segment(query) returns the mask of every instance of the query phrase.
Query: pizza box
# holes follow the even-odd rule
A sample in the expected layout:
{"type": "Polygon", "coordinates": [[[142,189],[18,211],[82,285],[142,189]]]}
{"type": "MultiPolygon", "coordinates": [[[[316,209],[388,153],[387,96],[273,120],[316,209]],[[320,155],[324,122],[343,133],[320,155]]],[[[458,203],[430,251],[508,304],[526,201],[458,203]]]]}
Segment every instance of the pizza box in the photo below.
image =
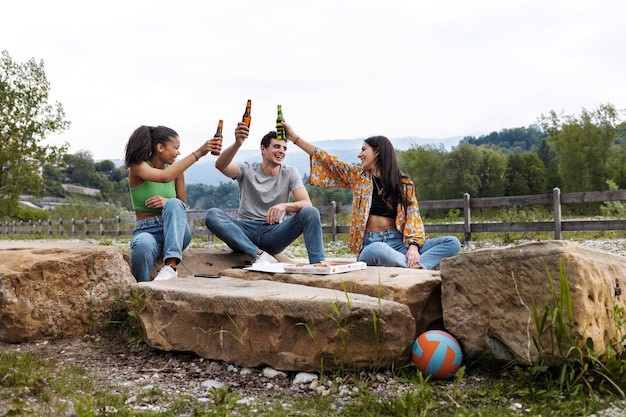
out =
{"type": "Polygon", "coordinates": [[[252,271],[276,273],[290,273],[313,274],[325,275],[341,273],[357,270],[366,269],[366,264],[363,262],[345,262],[336,261],[317,264],[295,264],[278,262],[280,263],[270,263],[254,264],[243,269],[252,271]]]}
{"type": "Polygon", "coordinates": [[[315,274],[325,275],[349,272],[350,271],[361,270],[366,269],[366,262],[324,262],[326,263],[314,264],[285,264],[284,267],[285,272],[290,273],[315,274]]]}

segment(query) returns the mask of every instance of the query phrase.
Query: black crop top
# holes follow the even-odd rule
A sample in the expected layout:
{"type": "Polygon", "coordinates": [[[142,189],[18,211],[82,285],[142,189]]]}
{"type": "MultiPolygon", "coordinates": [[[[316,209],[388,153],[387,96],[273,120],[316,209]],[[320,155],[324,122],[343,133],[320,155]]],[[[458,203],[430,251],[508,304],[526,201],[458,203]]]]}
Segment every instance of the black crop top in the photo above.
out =
{"type": "Polygon", "coordinates": [[[393,206],[393,210],[391,213],[388,209],[385,203],[382,198],[374,188],[372,195],[372,200],[370,210],[370,215],[376,215],[384,217],[389,218],[395,219],[397,214],[397,202],[393,206]]]}

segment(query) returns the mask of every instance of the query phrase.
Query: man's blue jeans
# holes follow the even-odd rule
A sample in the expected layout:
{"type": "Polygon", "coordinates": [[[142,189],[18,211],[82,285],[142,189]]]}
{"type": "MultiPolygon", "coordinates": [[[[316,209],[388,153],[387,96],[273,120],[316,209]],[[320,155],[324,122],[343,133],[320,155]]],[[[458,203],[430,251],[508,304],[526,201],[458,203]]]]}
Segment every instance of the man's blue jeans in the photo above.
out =
{"type": "Polygon", "coordinates": [[[315,207],[306,206],[285,219],[282,223],[270,224],[263,221],[233,219],[222,210],[218,208],[210,208],[205,215],[205,223],[209,230],[230,247],[234,251],[248,254],[253,261],[256,257],[259,248],[273,255],[280,253],[303,233],[305,245],[308,251],[309,263],[318,263],[324,261],[324,253],[321,221],[319,212],[315,207]]]}
{"type": "Polygon", "coordinates": [[[173,198],[168,200],[162,210],[161,215],[137,221],[134,228],[130,244],[130,268],[132,274],[138,282],[151,280],[150,273],[156,259],[160,257],[167,259],[174,258],[182,261],[182,251],[190,244],[192,237],[192,233],[188,223],[185,206],[179,199],[173,198]]]}
{"type": "MultiPolygon", "coordinates": [[[[407,267],[406,253],[408,248],[404,243],[402,233],[398,230],[394,228],[378,232],[368,232],[364,233],[363,247],[357,259],[358,261],[362,261],[371,266],[403,267],[407,267]]],[[[453,236],[445,236],[425,240],[424,244],[419,249],[421,266],[425,269],[432,269],[436,267],[442,259],[457,255],[461,248],[459,240],[453,236]]]]}

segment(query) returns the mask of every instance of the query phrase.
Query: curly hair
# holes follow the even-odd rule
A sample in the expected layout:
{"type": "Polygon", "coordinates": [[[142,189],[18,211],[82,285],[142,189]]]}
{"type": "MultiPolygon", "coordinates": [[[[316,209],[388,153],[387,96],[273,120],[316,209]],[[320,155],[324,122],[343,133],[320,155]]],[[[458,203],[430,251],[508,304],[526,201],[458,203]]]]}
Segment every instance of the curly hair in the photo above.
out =
{"type": "Polygon", "coordinates": [[[142,125],[135,130],[130,137],[126,146],[125,155],[125,167],[128,168],[135,164],[148,160],[154,152],[158,143],[164,145],[172,139],[178,137],[177,132],[170,128],[163,126],[148,126],[142,125]]]}

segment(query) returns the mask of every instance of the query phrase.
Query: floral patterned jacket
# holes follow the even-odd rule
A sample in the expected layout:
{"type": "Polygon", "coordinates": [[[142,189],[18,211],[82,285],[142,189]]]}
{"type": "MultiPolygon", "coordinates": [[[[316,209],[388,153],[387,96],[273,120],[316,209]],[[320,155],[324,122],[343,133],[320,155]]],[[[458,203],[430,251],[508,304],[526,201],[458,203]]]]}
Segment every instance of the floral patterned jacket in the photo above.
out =
{"type": "MultiPolygon", "coordinates": [[[[371,176],[365,173],[361,166],[351,165],[315,146],[314,152],[310,159],[310,184],[326,188],[343,188],[352,189],[353,193],[352,212],[352,218],[349,235],[349,245],[354,253],[360,253],[363,243],[363,239],[371,205],[373,184],[371,176]]],[[[405,244],[415,242],[421,247],[426,237],[422,220],[419,212],[414,183],[408,178],[403,178],[407,197],[411,204],[405,209],[399,203],[396,218],[396,227],[402,232],[405,244]]]]}

